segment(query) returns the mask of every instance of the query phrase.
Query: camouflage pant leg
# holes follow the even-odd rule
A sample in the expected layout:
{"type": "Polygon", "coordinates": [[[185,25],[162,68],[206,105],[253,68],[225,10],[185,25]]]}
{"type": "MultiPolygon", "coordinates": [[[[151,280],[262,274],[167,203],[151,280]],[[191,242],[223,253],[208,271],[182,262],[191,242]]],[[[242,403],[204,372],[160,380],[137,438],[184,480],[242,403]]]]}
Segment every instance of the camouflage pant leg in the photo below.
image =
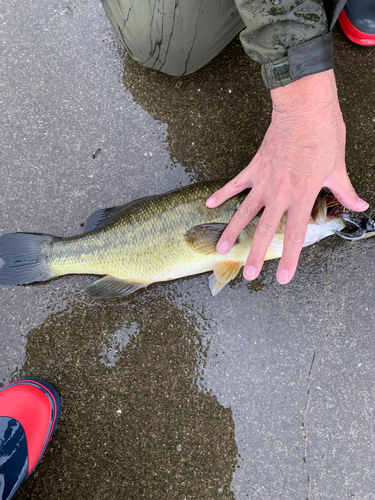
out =
{"type": "Polygon", "coordinates": [[[112,24],[132,58],[144,66],[175,76],[187,75],[199,69],[216,56],[244,27],[233,0],[101,0],[105,11],[112,24]]]}

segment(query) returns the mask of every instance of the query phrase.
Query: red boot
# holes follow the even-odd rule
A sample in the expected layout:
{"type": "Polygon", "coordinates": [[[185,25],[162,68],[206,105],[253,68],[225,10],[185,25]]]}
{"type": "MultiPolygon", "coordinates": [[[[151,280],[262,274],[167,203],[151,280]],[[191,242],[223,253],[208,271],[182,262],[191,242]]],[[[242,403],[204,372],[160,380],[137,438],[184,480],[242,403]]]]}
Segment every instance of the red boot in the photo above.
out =
{"type": "Polygon", "coordinates": [[[41,379],[33,378],[12,383],[0,389],[0,500],[10,500],[23,482],[32,472],[41,459],[56,427],[61,408],[61,400],[55,388],[47,382],[41,379]]]}
{"type": "Polygon", "coordinates": [[[355,43],[364,46],[375,46],[375,0],[349,0],[340,14],[339,18],[339,22],[343,31],[348,38],[355,43]]]}

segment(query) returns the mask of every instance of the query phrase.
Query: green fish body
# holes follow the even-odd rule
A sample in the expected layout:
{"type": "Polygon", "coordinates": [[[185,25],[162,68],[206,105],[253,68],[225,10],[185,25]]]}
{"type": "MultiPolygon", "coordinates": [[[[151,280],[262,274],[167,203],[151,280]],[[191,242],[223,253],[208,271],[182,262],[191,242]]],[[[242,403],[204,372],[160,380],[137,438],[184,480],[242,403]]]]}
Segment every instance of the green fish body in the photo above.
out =
{"type": "MultiPolygon", "coordinates": [[[[0,237],[0,255],[4,262],[0,270],[0,284],[15,285],[32,283],[67,274],[93,274],[106,276],[87,288],[86,292],[91,296],[101,298],[124,296],[155,282],[166,281],[214,270],[209,280],[211,290],[214,296],[232,279],[236,276],[246,260],[259,219],[259,215],[241,232],[230,252],[224,256],[216,252],[216,245],[222,233],[245,197],[244,192],[228,200],[216,209],[206,208],[205,200],[228,181],[221,180],[196,184],[164,194],[133,201],[123,206],[100,210],[90,216],[85,226],[84,234],[66,238],[28,233],[7,234],[0,237]]],[[[315,214],[309,224],[304,246],[314,243],[344,227],[345,223],[340,217],[326,218],[326,195],[320,194],[315,206],[315,214]]],[[[283,216],[265,259],[281,257],[285,227],[285,218],[283,216]]]]}

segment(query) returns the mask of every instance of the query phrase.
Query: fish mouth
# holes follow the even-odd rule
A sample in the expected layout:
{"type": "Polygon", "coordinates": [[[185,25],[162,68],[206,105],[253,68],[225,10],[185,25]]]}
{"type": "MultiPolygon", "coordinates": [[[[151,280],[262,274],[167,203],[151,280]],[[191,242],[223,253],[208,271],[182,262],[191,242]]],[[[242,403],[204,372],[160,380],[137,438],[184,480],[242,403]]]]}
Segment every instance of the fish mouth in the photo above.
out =
{"type": "Polygon", "coordinates": [[[332,219],[342,214],[348,213],[348,210],[342,205],[328,188],[323,188],[320,192],[317,198],[312,211],[311,216],[312,220],[317,224],[324,224],[327,220],[332,219]]]}
{"type": "Polygon", "coordinates": [[[338,216],[342,214],[346,214],[350,211],[342,205],[333,194],[330,190],[326,189],[322,191],[322,192],[326,194],[326,217],[329,218],[333,218],[338,216]]]}

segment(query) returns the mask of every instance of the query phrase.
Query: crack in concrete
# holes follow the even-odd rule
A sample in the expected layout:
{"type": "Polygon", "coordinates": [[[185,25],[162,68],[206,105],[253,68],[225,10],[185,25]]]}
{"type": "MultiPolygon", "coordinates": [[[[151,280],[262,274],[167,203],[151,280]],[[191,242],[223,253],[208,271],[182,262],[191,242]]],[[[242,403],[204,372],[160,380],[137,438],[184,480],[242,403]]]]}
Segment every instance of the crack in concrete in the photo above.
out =
{"type": "MultiPolygon", "coordinates": [[[[315,351],[314,351],[312,360],[309,373],[307,379],[308,384],[307,385],[307,392],[308,398],[306,408],[303,416],[303,420],[302,425],[304,432],[303,431],[304,443],[304,453],[303,460],[306,465],[307,463],[307,442],[306,421],[307,415],[309,408],[311,399],[310,388],[310,380],[315,359],[315,351]]],[[[309,500],[311,491],[311,483],[310,476],[308,473],[307,477],[308,485],[308,491],[307,500],[309,500]]]]}

